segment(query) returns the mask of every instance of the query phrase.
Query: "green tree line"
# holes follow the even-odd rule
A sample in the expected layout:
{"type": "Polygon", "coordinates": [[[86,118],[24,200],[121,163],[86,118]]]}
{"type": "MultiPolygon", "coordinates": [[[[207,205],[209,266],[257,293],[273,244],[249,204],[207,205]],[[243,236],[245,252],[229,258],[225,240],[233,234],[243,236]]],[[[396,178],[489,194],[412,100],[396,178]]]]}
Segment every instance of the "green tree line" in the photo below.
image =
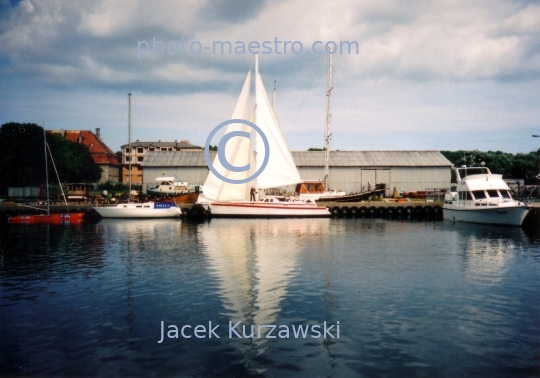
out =
{"type": "MultiPolygon", "coordinates": [[[[16,123],[12,122],[4,124],[0,127],[0,194],[7,194],[7,187],[34,186],[46,184],[44,133],[43,128],[33,123],[16,123]]],[[[86,182],[88,183],[100,181],[101,169],[94,161],[87,147],[81,144],[71,142],[60,135],[47,133],[46,140],[52,154],[61,182],[66,183],[86,182]]],[[[56,175],[48,150],[47,152],[47,164],[50,183],[57,183],[56,175]]]]}
{"type": "Polygon", "coordinates": [[[525,179],[526,183],[534,183],[536,177],[540,172],[540,149],[535,152],[511,154],[499,151],[494,152],[490,151],[485,152],[476,150],[472,151],[439,151],[444,156],[457,167],[465,165],[472,167],[479,167],[483,161],[485,166],[489,168],[492,173],[502,174],[503,178],[512,179],[525,179]]]}

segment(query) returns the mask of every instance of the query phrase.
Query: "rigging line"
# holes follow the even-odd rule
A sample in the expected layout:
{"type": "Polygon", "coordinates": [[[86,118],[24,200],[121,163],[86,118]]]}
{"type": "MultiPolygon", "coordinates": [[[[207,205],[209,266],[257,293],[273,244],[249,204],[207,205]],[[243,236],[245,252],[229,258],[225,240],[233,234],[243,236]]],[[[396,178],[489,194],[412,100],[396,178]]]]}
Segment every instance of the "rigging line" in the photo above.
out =
{"type": "Polygon", "coordinates": [[[48,210],[35,207],[27,205],[21,204],[16,204],[17,206],[26,207],[37,210],[42,211],[44,211],[48,213],[48,210]]]}
{"type": "MultiPolygon", "coordinates": [[[[314,79],[318,76],[318,73],[323,60],[326,55],[327,54],[321,54],[315,73],[313,75],[308,89],[311,90],[314,79]]],[[[293,121],[293,125],[296,125],[301,112],[303,109],[305,101],[305,96],[303,96],[299,107],[296,116],[293,121]]]]}
{"type": "MultiPolygon", "coordinates": [[[[371,149],[373,151],[373,147],[371,139],[366,129],[362,119],[363,119],[362,115],[359,112],[359,106],[357,106],[356,99],[353,95],[349,85],[348,86],[348,81],[345,81],[345,87],[347,90],[349,94],[349,98],[352,100],[354,109],[357,114],[360,126],[362,129],[364,136],[368,143],[371,149]]],[[[357,139],[353,138],[352,139],[356,141],[356,140],[357,139]]]]}
{"type": "Polygon", "coordinates": [[[54,169],[57,177],[64,201],[66,206],[68,205],[62,186],[54,161],[50,148],[48,144],[46,144],[47,148],[49,152],[50,157],[53,164],[54,169]]]}

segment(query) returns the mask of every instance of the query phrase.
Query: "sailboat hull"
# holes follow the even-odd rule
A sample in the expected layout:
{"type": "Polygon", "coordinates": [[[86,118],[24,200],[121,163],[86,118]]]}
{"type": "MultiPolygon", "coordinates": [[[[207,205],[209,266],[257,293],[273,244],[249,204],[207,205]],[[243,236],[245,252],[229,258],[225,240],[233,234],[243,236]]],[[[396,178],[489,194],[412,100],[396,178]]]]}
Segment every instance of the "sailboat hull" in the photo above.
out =
{"type": "Polygon", "coordinates": [[[84,212],[79,212],[77,213],[48,214],[40,215],[25,215],[9,217],[8,221],[11,223],[22,224],[39,224],[43,223],[58,224],[63,224],[67,223],[76,224],[83,222],[84,212]]]}
{"type": "Polygon", "coordinates": [[[331,214],[326,207],[320,207],[313,204],[281,203],[247,202],[230,202],[228,203],[213,203],[201,204],[206,209],[210,210],[212,217],[247,218],[324,218],[331,217],[331,214]]]}
{"type": "Polygon", "coordinates": [[[94,208],[99,215],[104,218],[172,218],[181,216],[181,209],[173,203],[162,202],[158,203],[150,202],[145,203],[133,203],[119,204],[115,206],[95,207],[94,208]]]}

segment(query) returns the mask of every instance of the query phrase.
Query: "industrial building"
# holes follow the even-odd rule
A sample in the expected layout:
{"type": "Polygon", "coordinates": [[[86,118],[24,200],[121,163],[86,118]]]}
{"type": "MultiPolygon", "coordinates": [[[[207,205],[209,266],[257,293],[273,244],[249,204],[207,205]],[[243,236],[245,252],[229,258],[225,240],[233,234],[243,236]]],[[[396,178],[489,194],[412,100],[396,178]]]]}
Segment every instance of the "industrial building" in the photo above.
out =
{"type": "MultiPolygon", "coordinates": [[[[349,193],[359,192],[371,185],[382,183],[386,184],[386,196],[391,196],[394,187],[400,191],[417,191],[429,188],[450,188],[452,163],[437,151],[330,151],[329,180],[331,189],[339,189],[349,193]]],[[[209,171],[203,152],[183,152],[153,151],[147,153],[141,164],[144,184],[154,184],[157,177],[174,175],[183,181],[187,181],[191,185],[203,185],[209,171]]],[[[323,180],[325,151],[292,151],[292,155],[303,180],[323,180]]],[[[216,152],[210,151],[212,162],[216,152]]],[[[294,191],[292,186],[286,190],[294,191]]]]}

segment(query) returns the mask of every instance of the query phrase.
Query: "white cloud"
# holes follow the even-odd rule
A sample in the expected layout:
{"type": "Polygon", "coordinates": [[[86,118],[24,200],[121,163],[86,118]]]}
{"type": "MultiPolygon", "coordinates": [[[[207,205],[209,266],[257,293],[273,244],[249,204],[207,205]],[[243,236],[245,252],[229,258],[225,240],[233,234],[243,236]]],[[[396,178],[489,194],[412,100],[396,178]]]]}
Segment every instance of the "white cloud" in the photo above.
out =
{"type": "MultiPolygon", "coordinates": [[[[353,140],[360,120],[364,122],[366,135],[377,129],[387,134],[404,128],[419,134],[436,124],[464,131],[473,124],[481,131],[492,126],[505,134],[512,127],[530,128],[540,123],[536,100],[540,95],[540,56],[540,4],[504,0],[446,0],[405,2],[400,0],[319,2],[300,0],[241,3],[200,1],[138,1],[24,0],[14,7],[0,6],[0,98],[7,99],[15,87],[34,88],[45,101],[36,112],[46,112],[58,103],[60,109],[70,102],[92,93],[92,101],[98,104],[99,92],[120,99],[128,90],[145,97],[145,103],[158,108],[159,117],[147,109],[164,133],[173,128],[179,115],[164,108],[169,106],[191,115],[190,122],[199,124],[227,117],[246,70],[253,65],[251,55],[213,55],[205,50],[199,55],[146,54],[137,60],[137,43],[142,41],[197,40],[209,47],[214,40],[245,41],[301,40],[307,50],[314,41],[358,41],[360,55],[334,55],[336,128],[350,132],[344,139],[353,140]],[[220,107],[219,116],[204,109],[220,107]],[[468,90],[454,90],[452,86],[461,86],[468,90]],[[522,104],[512,100],[518,95],[522,104]],[[64,90],[71,95],[61,96],[64,90]]],[[[324,118],[325,58],[319,54],[261,55],[261,68],[267,84],[278,79],[278,111],[286,132],[297,148],[303,148],[300,132],[321,135],[324,118]]],[[[37,100],[31,92],[25,92],[29,97],[20,108],[12,101],[0,103],[0,118],[17,116],[14,109],[21,109],[37,100]]],[[[112,101],[93,106],[106,114],[114,113],[112,101]]],[[[105,118],[89,112],[84,118],[106,122],[105,118]]],[[[335,144],[341,143],[336,131],[335,144]]]]}

